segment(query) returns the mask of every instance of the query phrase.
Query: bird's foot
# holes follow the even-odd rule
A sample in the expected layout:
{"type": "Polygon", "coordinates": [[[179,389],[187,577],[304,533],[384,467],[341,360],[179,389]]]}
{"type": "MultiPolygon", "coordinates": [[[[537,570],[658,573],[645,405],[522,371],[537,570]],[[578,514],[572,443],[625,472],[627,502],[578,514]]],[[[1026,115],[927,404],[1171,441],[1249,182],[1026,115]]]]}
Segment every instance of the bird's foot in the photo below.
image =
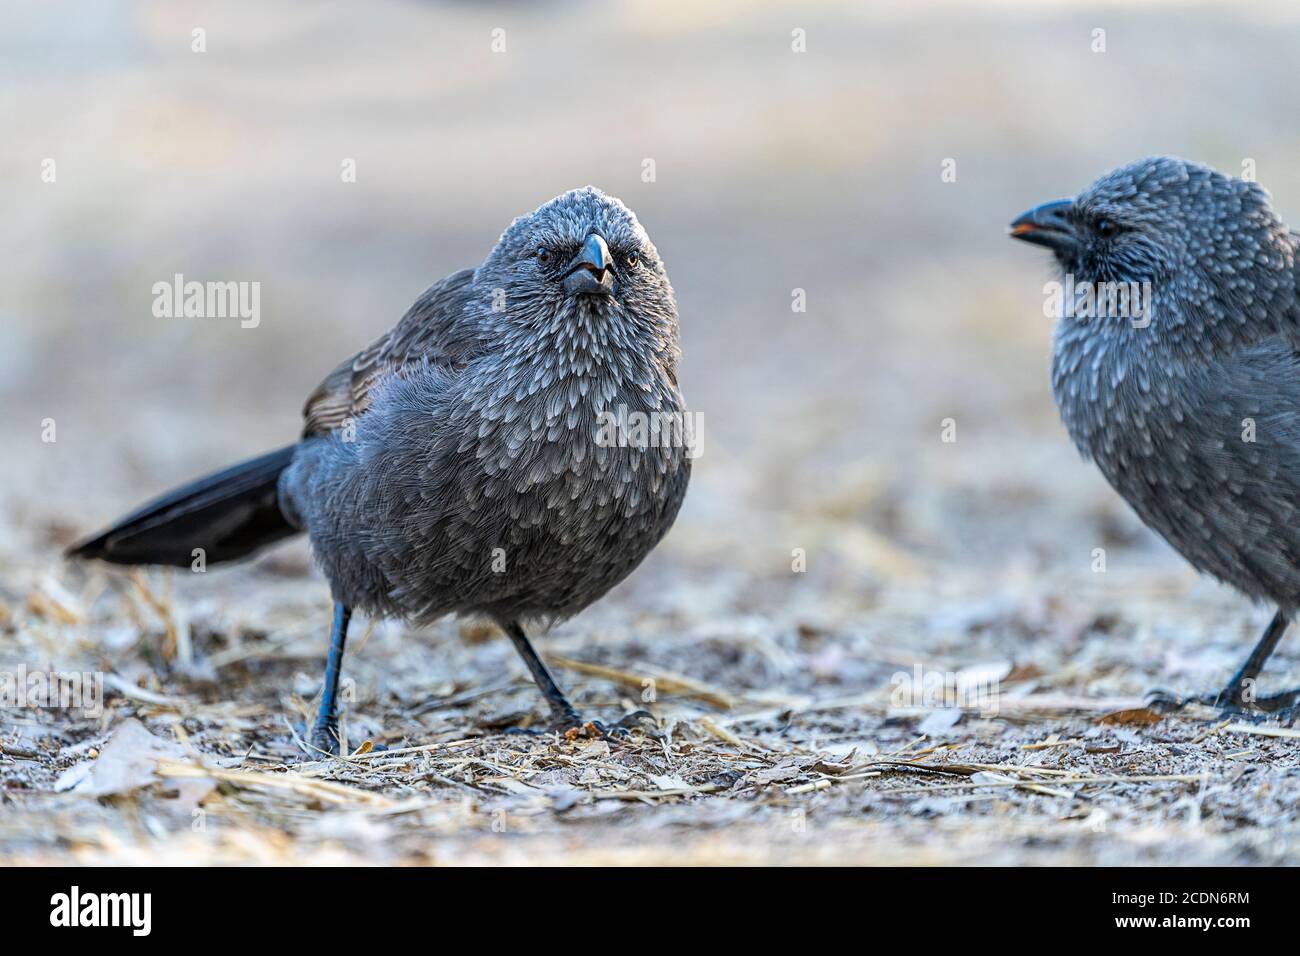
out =
{"type": "Polygon", "coordinates": [[[1144,697],[1147,708],[1161,715],[1168,715],[1180,712],[1191,706],[1213,706],[1214,702],[1212,697],[1207,701],[1206,696],[1183,696],[1162,688],[1156,688],[1147,692],[1144,697]]]}
{"type": "Polygon", "coordinates": [[[295,734],[305,750],[308,760],[324,759],[329,756],[338,756],[340,752],[340,742],[337,722],[316,720],[308,729],[302,721],[294,725],[295,734]]]}
{"type": "Polygon", "coordinates": [[[644,710],[638,710],[627,714],[612,724],[606,725],[596,720],[584,720],[577,714],[573,715],[574,721],[560,731],[567,739],[576,739],[582,737],[602,737],[608,739],[628,739],[635,729],[645,733],[651,733],[658,730],[658,724],[652,714],[644,710]]]}
{"type": "Polygon", "coordinates": [[[1233,716],[1256,722],[1275,719],[1288,726],[1292,725],[1300,714],[1300,688],[1249,700],[1236,701],[1223,711],[1223,716],[1233,716]]]}
{"type": "Polygon", "coordinates": [[[1300,703],[1300,688],[1298,688],[1255,699],[1249,705],[1266,713],[1280,713],[1295,710],[1300,703]]]}
{"type": "Polygon", "coordinates": [[[1158,713],[1171,714],[1183,711],[1190,707],[1203,708],[1218,711],[1218,719],[1241,718],[1255,721],[1278,717],[1291,721],[1300,713],[1300,688],[1258,698],[1234,690],[1226,689],[1216,694],[1181,696],[1162,689],[1153,690],[1146,695],[1147,706],[1158,713]]]}
{"type": "Polygon", "coordinates": [[[646,732],[651,726],[657,731],[657,722],[649,712],[642,710],[635,711],[626,715],[613,724],[607,725],[598,720],[585,718],[573,709],[557,716],[550,726],[545,728],[512,728],[506,732],[539,735],[558,733],[567,740],[592,739],[623,740],[629,738],[634,729],[646,732]]]}

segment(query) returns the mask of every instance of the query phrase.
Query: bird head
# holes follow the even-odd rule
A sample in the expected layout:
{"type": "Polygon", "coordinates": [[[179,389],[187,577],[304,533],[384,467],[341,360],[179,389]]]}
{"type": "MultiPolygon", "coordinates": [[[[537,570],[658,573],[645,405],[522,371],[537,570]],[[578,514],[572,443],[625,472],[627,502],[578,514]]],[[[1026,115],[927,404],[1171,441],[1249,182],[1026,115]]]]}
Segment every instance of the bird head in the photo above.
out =
{"type": "MultiPolygon", "coordinates": [[[[1295,281],[1291,273],[1296,251],[1291,235],[1272,210],[1267,192],[1255,183],[1229,177],[1200,164],[1172,157],[1142,159],[1106,174],[1075,197],[1041,204],[1015,219],[1010,226],[1011,237],[1051,249],[1063,272],[1078,286],[1112,283],[1149,284],[1153,320],[1164,325],[1189,323],[1197,333],[1210,324],[1277,321],[1273,313],[1278,300],[1295,298],[1295,281]]],[[[1210,335],[1221,335],[1230,330],[1220,326],[1210,335]]]]}
{"type": "Polygon", "coordinates": [[[511,322],[535,326],[573,323],[612,327],[641,327],[675,334],[676,308],[672,289],[658,252],[633,212],[624,203],[591,186],[563,193],[527,215],[514,219],[474,277],[491,309],[511,322]]]}

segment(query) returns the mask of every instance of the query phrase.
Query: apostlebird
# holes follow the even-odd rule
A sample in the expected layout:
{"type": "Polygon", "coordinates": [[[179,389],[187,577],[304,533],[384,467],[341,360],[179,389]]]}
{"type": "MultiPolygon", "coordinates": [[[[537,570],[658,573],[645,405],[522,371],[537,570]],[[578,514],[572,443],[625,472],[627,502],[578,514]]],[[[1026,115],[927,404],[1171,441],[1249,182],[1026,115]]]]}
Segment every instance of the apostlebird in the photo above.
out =
{"type": "Polygon", "coordinates": [[[639,564],[672,526],[688,484],[693,444],[677,377],[680,352],[675,296],[659,254],[634,214],[620,201],[589,186],[563,194],[510,224],[481,266],[451,275],[427,289],[392,330],[330,373],[306,401],[300,441],[166,493],[69,553],[124,564],[190,565],[200,548],[208,564],[242,558],[271,543],[304,531],[333,593],[334,613],[321,702],[307,742],[320,751],[338,753],[337,691],[349,618],[354,610],[424,623],[448,614],[486,616],[510,637],[552,709],[559,730],[604,730],[575,712],[530,644],[524,626],[564,620],[600,598],[639,564]],[[661,427],[628,428],[648,415],[661,427]]]}
{"type": "Polygon", "coordinates": [[[1052,249],[1063,273],[1061,308],[1054,335],[1052,389],[1063,421],[1075,443],[1143,520],[1197,568],[1277,611],[1246,662],[1218,695],[1201,699],[1234,710],[1281,710],[1296,706],[1300,690],[1263,698],[1255,694],[1255,681],[1300,604],[1300,298],[1297,294],[1299,238],[1280,221],[1262,187],[1179,158],[1148,158],[1112,171],[1074,198],[1042,204],[1014,220],[1011,236],[1052,249]]]}

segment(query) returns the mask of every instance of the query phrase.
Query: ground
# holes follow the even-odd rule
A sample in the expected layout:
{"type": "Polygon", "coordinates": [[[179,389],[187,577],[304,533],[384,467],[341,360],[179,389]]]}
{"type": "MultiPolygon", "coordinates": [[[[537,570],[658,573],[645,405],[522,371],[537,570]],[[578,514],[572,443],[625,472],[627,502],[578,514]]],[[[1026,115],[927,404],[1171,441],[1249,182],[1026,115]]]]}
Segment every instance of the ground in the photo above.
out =
{"type": "MultiPolygon", "coordinates": [[[[1288,2],[1179,8],[1156,4],[902,2],[654,4],[465,4],[376,0],[360,18],[351,5],[50,2],[8,9],[0,46],[0,201],[10,227],[0,232],[0,449],[0,675],[84,672],[103,677],[102,713],[0,706],[0,863],[583,863],[1240,864],[1300,862],[1300,744],[1288,728],[1187,713],[1156,721],[1141,709],[1148,689],[1203,693],[1226,682],[1272,613],[1193,573],[1138,522],[1071,445],[1051,405],[1045,256],[1005,238],[1011,218],[1144,154],[1176,153],[1259,178],[1291,225],[1300,224],[1293,65],[1300,27],[1288,2]],[[546,713],[508,642],[480,622],[356,622],[345,670],[348,759],[305,762],[290,729],[318,694],[330,613],[328,589],[299,541],[241,567],[137,573],[64,563],[61,548],[171,485],[294,440],[303,400],[334,365],[392,325],[427,284],[481,260],[511,218],[586,182],[622,197],[641,217],[671,275],[682,316],[682,389],[705,427],[679,522],[642,567],[605,599],[537,641],[579,706],[605,721],[642,706],[658,716],[659,730],[618,743],[505,733],[546,713]],[[175,277],[260,283],[259,319],[160,317],[151,289],[175,277]]],[[[1290,636],[1264,674],[1263,692],[1300,685],[1300,657],[1290,636]]]]}
{"type": "MultiPolygon", "coordinates": [[[[11,863],[417,863],[1238,864],[1296,862],[1297,731],[1200,712],[1163,720],[1144,708],[1138,689],[1161,680],[1160,661],[1211,644],[1216,653],[1184,665],[1206,678],[1239,647],[1198,631],[1172,639],[1159,656],[1143,650],[1135,623],[1086,610],[1095,594],[1066,596],[1050,584],[1036,607],[957,597],[950,581],[944,623],[916,627],[915,608],[932,607],[938,595],[917,584],[895,586],[870,612],[872,630],[822,619],[778,621],[763,613],[703,618],[662,611],[665,591],[684,607],[718,599],[669,567],[652,568],[609,603],[541,640],[546,653],[584,712],[607,719],[640,706],[653,711],[660,727],[616,741],[504,732],[542,722],[545,708],[508,643],[489,626],[451,625],[416,632],[381,623],[355,644],[349,660],[344,729],[353,757],[311,760],[289,730],[316,690],[328,611],[303,563],[275,558],[216,580],[177,589],[166,578],[90,572],[75,591],[38,584],[16,613],[34,660],[56,642],[63,666],[103,667],[109,681],[102,715],[94,719],[45,710],[9,723],[0,742],[6,813],[0,816],[0,851],[11,863]],[[900,699],[919,665],[927,678],[965,670],[996,694],[900,699]],[[68,646],[89,622],[96,640],[80,641],[81,665],[70,662],[68,646]],[[898,635],[930,630],[928,646],[899,647],[898,635]]],[[[1177,575],[1143,586],[1175,594],[1189,583],[1177,575]]],[[[1205,615],[1228,601],[1180,596],[1205,615]]]]}

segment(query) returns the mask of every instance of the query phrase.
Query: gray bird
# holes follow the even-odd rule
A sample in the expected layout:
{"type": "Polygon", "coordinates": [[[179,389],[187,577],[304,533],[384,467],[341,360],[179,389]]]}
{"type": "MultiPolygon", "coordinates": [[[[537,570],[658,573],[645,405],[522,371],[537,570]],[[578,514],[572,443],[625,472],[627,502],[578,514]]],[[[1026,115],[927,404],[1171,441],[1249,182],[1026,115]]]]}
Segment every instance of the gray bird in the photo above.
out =
{"type": "Polygon", "coordinates": [[[321,703],[308,743],[321,751],[338,751],[337,688],[351,611],[426,623],[447,614],[484,616],[497,622],[513,642],[552,708],[559,730],[604,730],[571,707],[529,642],[524,627],[568,618],[602,596],[640,564],[673,524],[687,487],[691,463],[683,428],[621,432],[610,423],[657,415],[656,422],[681,422],[686,410],[676,379],[680,354],[675,297],[657,250],[633,213],[620,201],[590,186],[563,194],[510,224],[482,266],[453,274],[429,288],[392,330],[330,373],[305,403],[305,431],[297,443],[171,491],[69,553],[124,564],[190,565],[198,548],[210,563],[242,558],[273,542],[305,531],[335,598],[334,618],[321,703]]]}
{"type": "Polygon", "coordinates": [[[1280,221],[1262,187],[1179,158],[1148,158],[1112,171],[1076,197],[1037,206],[1011,223],[1011,236],[1052,250],[1063,272],[1064,308],[1055,328],[1051,386],[1063,421],[1075,443],[1142,519],[1196,568],[1277,609],[1275,615],[1243,666],[1218,695],[1200,699],[1234,710],[1280,710],[1295,707],[1300,690],[1263,698],[1255,694],[1255,681],[1300,604],[1300,298],[1297,292],[1299,238],[1280,221]]]}

